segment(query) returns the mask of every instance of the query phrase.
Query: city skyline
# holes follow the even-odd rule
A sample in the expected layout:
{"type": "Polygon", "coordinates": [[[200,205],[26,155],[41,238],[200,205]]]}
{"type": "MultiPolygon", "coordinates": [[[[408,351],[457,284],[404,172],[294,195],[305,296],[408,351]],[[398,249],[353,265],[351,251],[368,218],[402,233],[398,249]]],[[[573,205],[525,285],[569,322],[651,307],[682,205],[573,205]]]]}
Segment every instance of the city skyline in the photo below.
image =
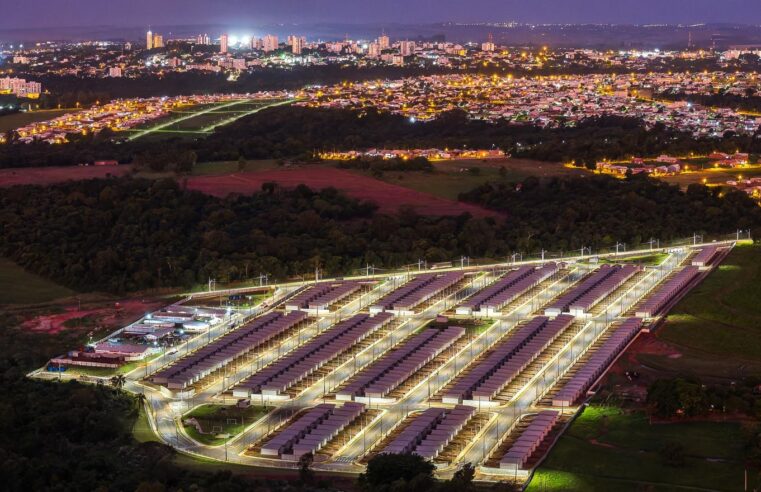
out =
{"type": "Polygon", "coordinates": [[[381,23],[490,22],[555,23],[645,24],[656,23],[728,23],[761,24],[761,13],[757,4],[750,0],[728,0],[720,3],[707,0],[642,0],[611,3],[603,0],[579,0],[572,2],[557,0],[538,0],[529,4],[515,0],[477,0],[466,5],[452,0],[414,0],[408,3],[397,0],[371,5],[346,0],[306,1],[285,0],[277,3],[254,1],[226,0],[212,4],[203,0],[166,0],[157,5],[146,0],[139,0],[125,4],[96,2],[92,0],[71,0],[63,3],[50,0],[31,0],[24,9],[9,8],[0,19],[0,29],[51,28],[112,25],[118,27],[212,23],[233,27],[274,23],[320,23],[327,22],[353,24],[381,23]]]}

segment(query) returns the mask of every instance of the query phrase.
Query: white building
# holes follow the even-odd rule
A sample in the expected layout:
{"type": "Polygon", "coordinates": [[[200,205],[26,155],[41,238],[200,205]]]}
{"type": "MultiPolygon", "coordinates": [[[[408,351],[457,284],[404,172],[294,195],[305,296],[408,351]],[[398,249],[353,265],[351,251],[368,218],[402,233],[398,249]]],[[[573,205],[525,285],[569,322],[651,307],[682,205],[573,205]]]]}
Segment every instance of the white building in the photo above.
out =
{"type": "Polygon", "coordinates": [[[0,92],[9,92],[17,96],[22,97],[36,96],[42,93],[42,88],[41,83],[32,81],[26,81],[26,79],[6,77],[4,78],[0,78],[0,92]]]}
{"type": "Polygon", "coordinates": [[[415,50],[415,42],[411,41],[400,41],[400,54],[405,57],[414,55],[415,50]]]}

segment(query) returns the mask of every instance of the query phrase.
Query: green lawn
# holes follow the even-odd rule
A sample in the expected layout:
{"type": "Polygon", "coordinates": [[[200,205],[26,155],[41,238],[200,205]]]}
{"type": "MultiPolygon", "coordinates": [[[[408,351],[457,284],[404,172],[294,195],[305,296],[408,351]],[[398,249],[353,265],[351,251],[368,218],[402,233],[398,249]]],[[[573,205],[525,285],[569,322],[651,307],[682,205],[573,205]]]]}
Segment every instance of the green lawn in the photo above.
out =
{"type": "Polygon", "coordinates": [[[610,490],[651,490],[686,490],[691,487],[707,490],[743,490],[743,449],[746,438],[742,426],[737,423],[720,423],[698,422],[650,425],[644,412],[626,413],[614,408],[591,406],[584,411],[561,438],[528,487],[529,491],[560,490],[605,491],[610,490]],[[666,464],[660,452],[663,445],[677,443],[684,448],[685,466],[675,467],[666,464]]]}
{"type": "Polygon", "coordinates": [[[478,319],[477,321],[461,323],[454,319],[451,324],[458,326],[462,326],[466,328],[467,332],[473,336],[477,336],[481,334],[486,331],[489,327],[493,325],[495,321],[494,319],[478,319]]]}
{"type": "Polygon", "coordinates": [[[201,443],[212,446],[224,444],[229,439],[243,431],[245,427],[253,423],[270,411],[272,407],[251,406],[242,410],[234,406],[210,405],[202,405],[183,416],[183,419],[194,418],[200,423],[204,432],[199,432],[194,425],[185,425],[184,428],[190,437],[201,443]],[[216,437],[224,434],[230,437],[216,437]],[[217,432],[212,432],[215,428],[217,432]]]}
{"type": "MultiPolygon", "coordinates": [[[[432,161],[435,171],[431,173],[408,171],[386,171],[380,179],[386,182],[448,199],[457,199],[459,194],[467,191],[489,182],[519,182],[530,176],[544,177],[559,176],[584,175],[585,171],[571,169],[564,167],[560,164],[520,159],[511,158],[507,159],[491,159],[487,160],[469,159],[442,161],[432,161]]],[[[365,175],[372,175],[368,171],[365,175]]]]}
{"type": "MultiPolygon", "coordinates": [[[[379,179],[388,183],[409,188],[443,198],[456,200],[459,194],[473,189],[488,182],[515,181],[522,178],[511,172],[504,178],[499,175],[498,168],[481,168],[479,175],[473,175],[469,173],[449,170],[445,171],[437,169],[433,173],[388,171],[379,179]]],[[[470,167],[478,167],[478,163],[474,162],[470,167]]]]}
{"type": "MultiPolygon", "coordinates": [[[[222,161],[220,162],[209,162],[199,163],[195,165],[192,171],[192,175],[207,175],[226,174],[240,172],[238,161],[222,161]]],[[[276,168],[277,164],[275,160],[269,159],[265,160],[247,160],[243,172],[251,172],[268,170],[276,168]]]]}
{"type": "Polygon", "coordinates": [[[662,339],[677,345],[705,353],[707,359],[720,359],[728,357],[761,363],[761,311],[759,303],[761,299],[761,245],[739,245],[715,271],[677,305],[669,315],[659,334],[662,339]]]}
{"type": "Polygon", "coordinates": [[[71,109],[63,109],[61,110],[42,110],[27,112],[20,112],[12,114],[0,116],[0,133],[4,133],[35,122],[46,121],[77,110],[71,109]]]}
{"type": "Polygon", "coordinates": [[[11,261],[0,257],[0,304],[30,304],[48,302],[60,298],[75,295],[74,291],[56,284],[37,275],[26,271],[11,261]]]}
{"type": "Polygon", "coordinates": [[[134,438],[139,442],[160,442],[160,440],[153,430],[149,423],[147,415],[144,408],[141,406],[138,417],[133,425],[132,432],[134,438]]]}

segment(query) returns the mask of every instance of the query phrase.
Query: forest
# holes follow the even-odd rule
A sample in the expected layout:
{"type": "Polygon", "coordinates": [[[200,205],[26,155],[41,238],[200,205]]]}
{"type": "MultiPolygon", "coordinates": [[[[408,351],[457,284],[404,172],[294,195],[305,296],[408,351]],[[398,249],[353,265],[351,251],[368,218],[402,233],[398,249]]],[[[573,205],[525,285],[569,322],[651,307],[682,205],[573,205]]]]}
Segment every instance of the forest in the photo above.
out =
{"type": "Polygon", "coordinates": [[[761,209],[745,193],[738,191],[725,192],[717,188],[709,188],[702,185],[690,185],[686,191],[681,191],[678,186],[641,176],[637,176],[624,180],[600,176],[589,177],[540,179],[533,177],[526,178],[519,186],[500,184],[487,184],[461,195],[459,199],[509,213],[508,225],[501,239],[519,251],[534,251],[541,247],[548,249],[570,251],[585,245],[595,248],[621,241],[631,245],[638,245],[652,238],[671,240],[691,236],[695,231],[708,233],[733,232],[737,229],[753,229],[761,225],[761,209]]]}
{"type": "Polygon", "coordinates": [[[748,88],[744,96],[724,93],[706,94],[687,94],[683,92],[665,92],[658,94],[657,98],[675,101],[687,101],[710,107],[716,107],[729,108],[742,111],[755,112],[761,111],[761,98],[756,93],[755,89],[748,88]]]}
{"type": "Polygon", "coordinates": [[[139,155],[163,155],[169,158],[154,160],[171,164],[172,157],[194,152],[199,162],[232,161],[240,159],[287,159],[312,160],[317,151],[353,150],[377,147],[396,148],[459,147],[486,149],[499,147],[512,156],[546,161],[583,163],[593,168],[596,161],[606,158],[615,159],[637,156],[651,157],[664,153],[680,155],[692,152],[703,154],[715,151],[761,153],[761,139],[751,136],[726,135],[723,139],[695,139],[689,134],[676,131],[660,125],[648,130],[637,119],[608,116],[591,118],[581,122],[575,127],[544,129],[529,125],[517,125],[504,121],[490,123],[468,119],[464,112],[457,110],[443,114],[435,121],[412,123],[402,116],[370,111],[360,113],[351,110],[303,108],[283,106],[262,111],[220,128],[207,138],[185,139],[176,137],[161,141],[141,140],[130,142],[114,141],[110,132],[97,135],[71,137],[72,142],[62,145],[13,143],[0,146],[0,168],[75,165],[101,159],[115,159],[123,163],[133,162],[139,155]]]}
{"type": "Polygon", "coordinates": [[[241,94],[272,90],[296,90],[311,84],[331,85],[348,80],[357,81],[372,80],[382,78],[402,78],[424,74],[447,73],[443,68],[423,68],[414,65],[406,67],[383,66],[371,67],[356,67],[336,65],[296,66],[288,68],[259,68],[242,74],[232,82],[225,73],[210,73],[198,71],[164,73],[160,75],[148,75],[135,78],[103,78],[51,75],[34,75],[34,79],[40,81],[51,93],[42,100],[43,105],[53,108],[59,106],[72,107],[77,103],[84,105],[121,98],[169,96],[196,94],[237,93],[241,94]]]}
{"type": "Polygon", "coordinates": [[[279,280],[309,275],[318,267],[325,276],[351,274],[369,264],[384,268],[400,267],[424,258],[430,261],[448,261],[463,255],[475,258],[503,258],[515,251],[530,253],[542,249],[572,251],[582,247],[608,247],[620,240],[633,245],[654,237],[665,240],[690,236],[693,232],[715,234],[761,226],[761,209],[742,192],[725,193],[694,184],[685,192],[662,182],[640,178],[622,180],[601,176],[540,180],[530,177],[519,185],[486,185],[465,194],[460,198],[502,212],[506,218],[424,217],[405,207],[395,215],[377,214],[375,204],[354,200],[331,188],[316,192],[304,186],[289,190],[267,183],[259,193],[222,199],[185,189],[173,179],[150,180],[126,177],[66,183],[47,187],[19,186],[0,190],[0,255],[11,259],[24,268],[77,290],[98,290],[117,293],[169,287],[190,287],[207,281],[211,277],[223,282],[250,279],[264,272],[279,280]]]}

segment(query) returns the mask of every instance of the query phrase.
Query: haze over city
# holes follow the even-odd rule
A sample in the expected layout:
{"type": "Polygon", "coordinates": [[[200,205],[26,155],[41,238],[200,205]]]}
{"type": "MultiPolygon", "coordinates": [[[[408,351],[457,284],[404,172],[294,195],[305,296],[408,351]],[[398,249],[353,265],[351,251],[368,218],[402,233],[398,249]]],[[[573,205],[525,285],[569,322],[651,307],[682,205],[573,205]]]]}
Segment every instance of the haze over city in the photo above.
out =
{"type": "Polygon", "coordinates": [[[281,0],[276,2],[255,0],[136,0],[128,2],[106,2],[94,0],[5,0],[0,21],[1,29],[109,25],[124,27],[151,25],[217,24],[237,27],[247,24],[294,23],[306,24],[323,23],[383,23],[406,24],[412,23],[459,22],[592,23],[644,24],[657,23],[730,23],[761,24],[757,3],[753,0],[668,0],[623,0],[614,2],[606,0],[539,0],[528,2],[521,0],[476,0],[468,2],[449,0],[389,0],[381,2],[365,2],[353,0],[281,0]]]}

